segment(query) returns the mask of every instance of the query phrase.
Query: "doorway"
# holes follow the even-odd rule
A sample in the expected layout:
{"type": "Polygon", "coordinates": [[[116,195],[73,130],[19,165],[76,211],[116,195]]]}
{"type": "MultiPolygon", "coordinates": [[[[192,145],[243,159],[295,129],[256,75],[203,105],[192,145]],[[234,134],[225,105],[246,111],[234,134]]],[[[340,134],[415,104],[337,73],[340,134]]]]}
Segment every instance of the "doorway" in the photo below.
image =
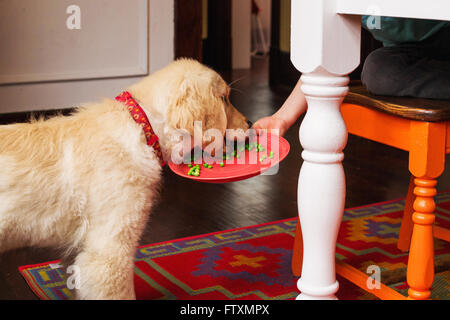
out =
{"type": "Polygon", "coordinates": [[[234,69],[251,69],[251,57],[261,57],[268,56],[270,45],[271,21],[271,8],[272,0],[175,0],[175,57],[190,57],[198,60],[218,71],[228,71],[234,69]]]}
{"type": "Polygon", "coordinates": [[[232,66],[231,53],[232,48],[231,39],[231,20],[232,0],[175,0],[175,58],[186,57],[195,59],[207,65],[216,70],[231,70],[232,66]]]}

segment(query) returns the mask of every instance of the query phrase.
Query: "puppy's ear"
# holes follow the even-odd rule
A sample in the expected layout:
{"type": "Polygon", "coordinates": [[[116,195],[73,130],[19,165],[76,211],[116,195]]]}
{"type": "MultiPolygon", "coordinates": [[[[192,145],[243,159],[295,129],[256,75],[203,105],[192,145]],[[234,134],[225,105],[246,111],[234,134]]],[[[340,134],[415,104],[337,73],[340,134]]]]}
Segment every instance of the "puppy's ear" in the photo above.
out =
{"type": "Polygon", "coordinates": [[[225,81],[220,77],[217,77],[212,86],[212,88],[214,96],[222,98],[223,97],[228,97],[229,95],[229,88],[225,81]]]}
{"type": "Polygon", "coordinates": [[[196,89],[188,85],[184,80],[178,89],[178,92],[171,101],[168,109],[167,120],[170,126],[177,129],[186,129],[192,136],[194,133],[194,121],[197,120],[201,121],[204,112],[206,112],[203,107],[203,103],[200,103],[201,100],[196,89]]]}
{"type": "Polygon", "coordinates": [[[177,93],[173,97],[169,105],[167,113],[167,122],[172,128],[179,129],[185,129],[193,136],[197,134],[202,138],[202,130],[205,131],[209,129],[218,129],[222,131],[226,130],[226,113],[224,108],[222,99],[214,94],[214,87],[213,83],[203,83],[185,79],[178,87],[177,93]],[[201,121],[201,126],[194,126],[194,121],[201,121]],[[195,128],[199,132],[194,132],[195,128]]]}

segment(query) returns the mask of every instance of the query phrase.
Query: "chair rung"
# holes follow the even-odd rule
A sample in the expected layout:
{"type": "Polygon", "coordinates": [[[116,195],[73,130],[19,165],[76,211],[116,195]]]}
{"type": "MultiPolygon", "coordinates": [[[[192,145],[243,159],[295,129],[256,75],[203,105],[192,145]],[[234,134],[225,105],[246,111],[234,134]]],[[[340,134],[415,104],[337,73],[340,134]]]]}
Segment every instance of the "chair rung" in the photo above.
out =
{"type": "Polygon", "coordinates": [[[353,267],[348,264],[343,262],[339,260],[336,260],[336,271],[339,275],[348,280],[359,287],[365,291],[370,293],[382,300],[407,300],[407,298],[393,289],[381,283],[377,283],[379,288],[371,289],[367,288],[367,281],[370,277],[368,275],[353,267]]]}
{"type": "Polygon", "coordinates": [[[434,237],[445,241],[450,242],[450,230],[438,226],[434,226],[433,229],[433,233],[434,237]]]}

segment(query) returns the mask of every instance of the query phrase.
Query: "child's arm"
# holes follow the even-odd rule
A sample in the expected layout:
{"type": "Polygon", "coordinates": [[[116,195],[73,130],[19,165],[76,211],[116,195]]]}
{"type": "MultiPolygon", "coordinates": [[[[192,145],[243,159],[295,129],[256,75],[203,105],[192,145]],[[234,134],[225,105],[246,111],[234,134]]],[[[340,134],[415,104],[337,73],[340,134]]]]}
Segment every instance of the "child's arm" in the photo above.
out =
{"type": "Polygon", "coordinates": [[[252,127],[257,130],[260,129],[278,129],[280,135],[284,135],[287,130],[293,125],[300,116],[302,114],[306,111],[307,103],[304,95],[301,89],[301,81],[299,80],[290,95],[279,110],[271,116],[265,117],[258,120],[252,127]]]}

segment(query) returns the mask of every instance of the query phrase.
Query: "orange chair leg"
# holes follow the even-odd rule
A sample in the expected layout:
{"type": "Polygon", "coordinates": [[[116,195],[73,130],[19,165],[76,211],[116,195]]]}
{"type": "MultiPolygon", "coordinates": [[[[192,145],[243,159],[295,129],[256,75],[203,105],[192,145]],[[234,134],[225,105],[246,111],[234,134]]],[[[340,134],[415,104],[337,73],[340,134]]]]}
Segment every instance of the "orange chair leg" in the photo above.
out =
{"type": "Polygon", "coordinates": [[[300,277],[302,268],[303,252],[303,245],[301,227],[299,219],[297,218],[296,234],[295,235],[293,252],[291,268],[294,275],[298,277],[300,277]]]}
{"type": "Polygon", "coordinates": [[[415,177],[411,176],[409,185],[408,192],[405,202],[405,206],[401,225],[399,235],[397,246],[401,251],[406,252],[409,250],[413,228],[412,213],[413,215],[413,205],[415,198],[415,196],[413,192],[414,188],[414,178],[415,177]]]}
{"type": "Polygon", "coordinates": [[[414,194],[417,196],[414,202],[414,212],[412,218],[414,225],[409,255],[407,275],[407,281],[410,288],[408,292],[409,299],[422,300],[429,299],[431,294],[430,289],[432,285],[434,276],[434,253],[433,224],[435,220],[434,212],[435,208],[434,196],[436,195],[436,185],[437,181],[435,179],[421,178],[415,180],[414,194]]]}
{"type": "Polygon", "coordinates": [[[437,179],[443,172],[445,163],[446,137],[446,123],[414,122],[411,123],[410,139],[409,168],[411,174],[415,176],[414,182],[415,186],[413,192],[416,197],[413,206],[414,212],[412,216],[413,228],[409,253],[407,276],[407,282],[410,287],[408,291],[409,299],[415,299],[422,300],[430,298],[434,275],[434,249],[433,226],[435,219],[434,211],[435,207],[434,197],[437,193],[436,189],[437,179]]]}

